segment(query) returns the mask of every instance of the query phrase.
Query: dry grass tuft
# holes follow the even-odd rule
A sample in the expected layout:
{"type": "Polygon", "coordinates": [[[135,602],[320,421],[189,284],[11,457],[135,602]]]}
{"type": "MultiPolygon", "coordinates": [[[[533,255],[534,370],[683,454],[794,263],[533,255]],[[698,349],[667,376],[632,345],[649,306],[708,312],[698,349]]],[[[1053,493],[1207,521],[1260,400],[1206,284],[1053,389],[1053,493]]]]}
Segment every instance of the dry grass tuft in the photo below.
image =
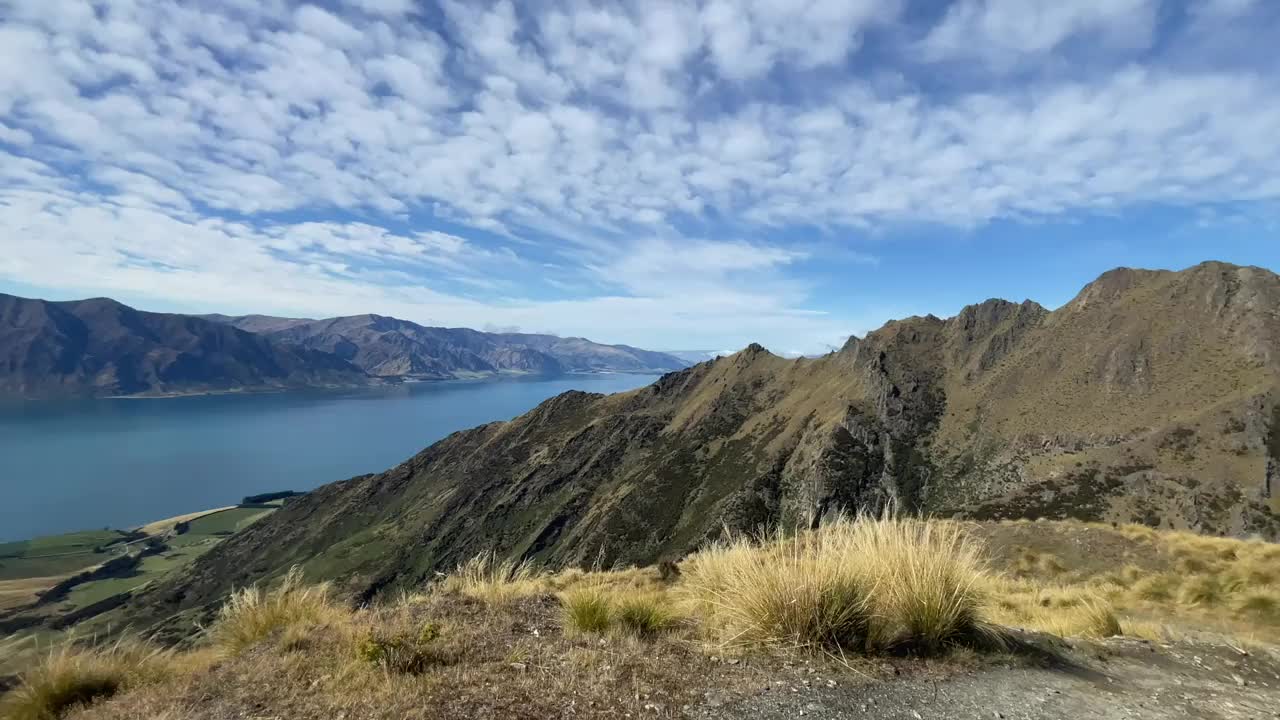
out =
{"type": "Polygon", "coordinates": [[[289,643],[299,644],[299,634],[309,627],[339,624],[349,619],[350,614],[333,601],[328,583],[305,584],[300,568],[293,567],[276,588],[266,591],[256,585],[233,592],[219,612],[218,619],[210,631],[210,638],[215,645],[229,652],[236,653],[255,645],[278,631],[289,630],[289,643]]]}
{"type": "Polygon", "coordinates": [[[517,598],[545,592],[550,588],[546,578],[527,561],[500,560],[495,552],[491,551],[479,554],[462,563],[441,582],[439,589],[444,592],[453,592],[489,602],[505,602],[517,598]]]}
{"type": "Polygon", "coordinates": [[[112,645],[98,648],[77,648],[67,644],[53,651],[34,667],[21,676],[19,687],[6,696],[0,706],[0,716],[10,720],[56,720],[73,708],[106,698],[126,689],[162,679],[167,675],[168,653],[136,641],[121,641],[112,645]]]}
{"type": "Polygon", "coordinates": [[[816,533],[787,537],[780,534],[759,543],[740,538],[705,549],[685,562],[683,590],[713,630],[728,644],[755,644],[802,647],[862,648],[870,621],[869,584],[859,560],[845,552],[844,535],[829,528],[816,533]]]}
{"type": "Polygon", "coordinates": [[[985,573],[977,549],[954,524],[885,516],[881,518],[837,519],[818,530],[791,536],[778,534],[759,542],[730,540],[700,552],[685,562],[683,591],[722,643],[878,651],[906,649],[930,653],[975,637],[980,625],[981,585],[985,573]]]}
{"type": "Polygon", "coordinates": [[[865,519],[854,525],[851,551],[866,553],[874,589],[872,597],[875,619],[873,641],[882,647],[904,646],[935,652],[954,642],[972,639],[979,625],[986,571],[980,556],[980,547],[968,538],[957,524],[909,519],[870,521],[865,519]]]}
{"type": "Polygon", "coordinates": [[[1202,575],[1189,578],[1181,587],[1178,593],[1178,601],[1185,605],[1216,606],[1222,603],[1226,595],[1224,588],[1219,578],[1213,575],[1202,575]]]}
{"type": "Polygon", "coordinates": [[[1280,591],[1273,588],[1266,588],[1244,592],[1236,601],[1234,607],[1238,613],[1248,619],[1256,621],[1275,625],[1280,624],[1280,591]]]}
{"type": "Polygon", "coordinates": [[[566,631],[571,634],[580,633],[606,633],[614,622],[614,613],[606,593],[598,587],[589,587],[571,591],[562,595],[561,601],[563,606],[563,624],[566,631]]]}
{"type": "Polygon", "coordinates": [[[663,595],[657,594],[630,595],[617,602],[613,613],[619,629],[629,634],[643,638],[652,638],[672,630],[677,624],[678,618],[663,595]]]}

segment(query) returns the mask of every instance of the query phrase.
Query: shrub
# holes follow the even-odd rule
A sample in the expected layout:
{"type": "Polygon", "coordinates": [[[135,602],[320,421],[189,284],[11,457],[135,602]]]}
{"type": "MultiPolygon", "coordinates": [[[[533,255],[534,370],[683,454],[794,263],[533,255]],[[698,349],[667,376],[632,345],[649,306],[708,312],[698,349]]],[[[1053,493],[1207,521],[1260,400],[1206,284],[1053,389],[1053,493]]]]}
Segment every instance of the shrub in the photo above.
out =
{"type": "Polygon", "coordinates": [[[109,697],[124,689],[156,680],[163,675],[167,655],[147,645],[135,642],[120,642],[105,648],[77,648],[67,645],[51,653],[34,668],[21,676],[19,685],[0,702],[0,716],[10,720],[55,720],[73,708],[109,697]]]}
{"type": "MultiPolygon", "coordinates": [[[[217,620],[211,629],[211,639],[217,645],[231,652],[239,652],[260,642],[279,630],[333,624],[346,618],[346,614],[333,602],[328,583],[305,585],[300,568],[293,567],[274,590],[266,591],[255,585],[234,592],[220,610],[217,620]]],[[[298,630],[294,630],[290,642],[298,643],[298,630]]]]}
{"type": "Polygon", "coordinates": [[[627,597],[619,602],[614,613],[618,625],[625,631],[639,637],[652,637],[671,630],[676,622],[676,616],[670,611],[662,597],[655,595],[639,595],[627,597]]]}
{"type": "Polygon", "coordinates": [[[458,565],[454,572],[445,578],[441,585],[443,591],[460,593],[467,596],[491,602],[503,602],[513,598],[543,592],[546,588],[540,575],[528,561],[499,560],[496,553],[492,551],[479,554],[458,565]]]}
{"type": "Polygon", "coordinates": [[[563,618],[566,631],[582,633],[604,633],[611,627],[613,620],[613,613],[606,594],[598,588],[588,588],[569,592],[562,596],[563,618]]]}

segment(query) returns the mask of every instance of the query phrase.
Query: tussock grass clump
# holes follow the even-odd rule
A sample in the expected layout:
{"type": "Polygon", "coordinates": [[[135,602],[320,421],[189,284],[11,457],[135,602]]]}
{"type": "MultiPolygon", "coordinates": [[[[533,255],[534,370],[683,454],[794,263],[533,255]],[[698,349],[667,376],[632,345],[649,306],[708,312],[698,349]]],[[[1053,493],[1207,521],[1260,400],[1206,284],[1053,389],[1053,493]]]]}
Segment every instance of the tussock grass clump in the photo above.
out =
{"type": "Polygon", "coordinates": [[[162,679],[166,675],[167,653],[140,642],[122,641],[103,648],[76,648],[68,644],[54,651],[21,677],[19,686],[0,701],[0,716],[10,720],[56,720],[75,707],[106,698],[126,689],[162,679]]]}
{"type": "Polygon", "coordinates": [[[876,621],[872,640],[885,647],[900,645],[935,652],[954,642],[973,639],[981,624],[980,609],[984,601],[983,588],[986,573],[978,545],[967,538],[957,524],[909,519],[890,520],[886,518],[873,522],[864,520],[853,525],[852,550],[866,552],[874,588],[872,597],[876,621]]]}
{"type": "Polygon", "coordinates": [[[1172,574],[1158,574],[1143,578],[1133,585],[1133,594],[1139,599],[1152,602],[1167,602],[1172,600],[1177,592],[1182,578],[1172,574]]]}
{"type": "Polygon", "coordinates": [[[232,653],[239,652],[259,643],[277,631],[290,629],[290,643],[299,644],[298,628],[337,624],[349,619],[350,614],[336,604],[331,596],[331,588],[327,583],[305,584],[300,568],[295,566],[287,573],[278,586],[271,590],[264,590],[256,585],[233,592],[219,612],[218,618],[210,631],[211,640],[216,645],[232,653]]]}
{"type": "Polygon", "coordinates": [[[865,575],[862,561],[847,553],[846,533],[829,528],[819,532],[789,537],[779,534],[758,543],[742,538],[708,548],[686,561],[684,589],[726,642],[797,647],[862,647],[870,622],[870,578],[865,575]]]}
{"type": "Polygon", "coordinates": [[[489,602],[504,602],[519,597],[537,594],[548,589],[545,579],[529,561],[500,560],[494,551],[479,554],[458,565],[456,569],[441,582],[440,589],[445,592],[454,592],[489,602]]]}
{"type": "Polygon", "coordinates": [[[1273,589],[1259,589],[1243,593],[1235,601],[1234,608],[1239,614],[1253,621],[1280,625],[1280,591],[1273,589]]]}
{"type": "Polygon", "coordinates": [[[1178,595],[1178,599],[1182,604],[1190,605],[1215,606],[1221,604],[1225,598],[1226,593],[1219,579],[1214,575],[1194,576],[1181,586],[1178,595]]]}
{"type": "Polygon", "coordinates": [[[725,643],[881,651],[905,649],[930,653],[975,637],[980,627],[981,586],[985,572],[976,548],[954,524],[885,516],[881,518],[839,518],[816,531],[789,536],[777,534],[758,542],[742,539],[730,540],[704,550],[686,561],[683,590],[725,643]]]}
{"type": "Polygon", "coordinates": [[[614,622],[614,613],[606,593],[599,588],[582,588],[565,593],[562,597],[563,613],[563,621],[566,631],[573,633],[603,633],[608,631],[614,622]]]}
{"type": "Polygon", "coordinates": [[[640,637],[653,637],[672,630],[677,623],[678,619],[662,596],[651,593],[651,595],[637,595],[625,597],[617,603],[614,614],[618,627],[625,632],[640,637]]]}
{"type": "Polygon", "coordinates": [[[1065,622],[1076,631],[1075,634],[1087,637],[1104,638],[1123,635],[1124,631],[1112,605],[1107,601],[1099,599],[1079,606],[1075,613],[1069,615],[1065,622]]]}

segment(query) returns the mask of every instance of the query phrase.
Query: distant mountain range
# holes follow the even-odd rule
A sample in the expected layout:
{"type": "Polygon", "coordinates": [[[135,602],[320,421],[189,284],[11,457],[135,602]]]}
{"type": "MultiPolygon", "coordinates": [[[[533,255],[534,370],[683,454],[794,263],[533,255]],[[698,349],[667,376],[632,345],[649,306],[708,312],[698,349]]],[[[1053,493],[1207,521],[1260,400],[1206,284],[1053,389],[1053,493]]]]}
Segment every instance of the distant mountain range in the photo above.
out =
{"type": "Polygon", "coordinates": [[[757,346],[666,375],[646,388],[608,396],[569,391],[520,417],[453,434],[387,472],[329,484],[296,499],[132,600],[119,621],[141,628],[162,620],[178,633],[205,619],[226,592],[303,566],[309,578],[340,580],[361,599],[419,587],[460,560],[487,551],[551,566],[644,563],[681,556],[723,532],[802,524],[833,510],[879,509],[887,505],[945,516],[984,519],[1045,517],[1130,522],[1209,533],[1280,539],[1280,278],[1261,269],[1209,262],[1181,272],[1118,269],[1104,274],[1055,312],[1029,301],[987,300],[948,319],[926,316],[895,321],[821,358],[787,360],[757,346]]]}
{"type": "Polygon", "coordinates": [[[666,372],[689,364],[673,356],[619,345],[605,345],[578,338],[426,327],[374,314],[314,321],[263,316],[187,315],[143,312],[106,298],[56,302],[0,294],[0,396],[31,398],[64,396],[147,395],[263,390],[287,388],[357,386],[413,379],[443,379],[511,373],[554,374],[569,372],[666,372]]]}
{"type": "Polygon", "coordinates": [[[571,372],[668,372],[691,364],[675,356],[622,345],[604,345],[580,338],[563,338],[546,334],[492,333],[462,328],[427,327],[399,319],[371,314],[318,320],[281,318],[258,315],[235,317],[208,315],[203,317],[263,335],[275,341],[330,353],[350,362],[376,377],[450,378],[470,374],[486,374],[505,371],[544,374],[571,372]]]}

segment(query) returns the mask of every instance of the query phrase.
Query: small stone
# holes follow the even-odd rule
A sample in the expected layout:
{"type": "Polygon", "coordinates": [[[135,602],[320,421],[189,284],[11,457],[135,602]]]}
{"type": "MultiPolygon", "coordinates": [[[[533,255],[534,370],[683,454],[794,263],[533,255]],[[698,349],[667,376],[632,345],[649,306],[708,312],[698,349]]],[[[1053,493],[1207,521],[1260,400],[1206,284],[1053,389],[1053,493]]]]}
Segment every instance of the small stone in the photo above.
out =
{"type": "Polygon", "coordinates": [[[737,665],[740,663],[740,659],[736,658],[732,658],[727,661],[729,665],[737,665]]]}
{"type": "Polygon", "coordinates": [[[1246,682],[1244,678],[1238,675],[1233,673],[1232,677],[1235,682],[1237,686],[1241,686],[1242,687],[1246,685],[1246,682]]]}
{"type": "Polygon", "coordinates": [[[828,688],[832,688],[836,687],[836,681],[834,680],[829,679],[825,682],[828,688]]]}
{"type": "Polygon", "coordinates": [[[923,720],[923,719],[920,713],[914,710],[912,712],[912,717],[916,720],[923,720]]]}
{"type": "Polygon", "coordinates": [[[525,663],[519,662],[513,662],[509,664],[511,668],[521,672],[525,671],[527,667],[525,663]]]}

